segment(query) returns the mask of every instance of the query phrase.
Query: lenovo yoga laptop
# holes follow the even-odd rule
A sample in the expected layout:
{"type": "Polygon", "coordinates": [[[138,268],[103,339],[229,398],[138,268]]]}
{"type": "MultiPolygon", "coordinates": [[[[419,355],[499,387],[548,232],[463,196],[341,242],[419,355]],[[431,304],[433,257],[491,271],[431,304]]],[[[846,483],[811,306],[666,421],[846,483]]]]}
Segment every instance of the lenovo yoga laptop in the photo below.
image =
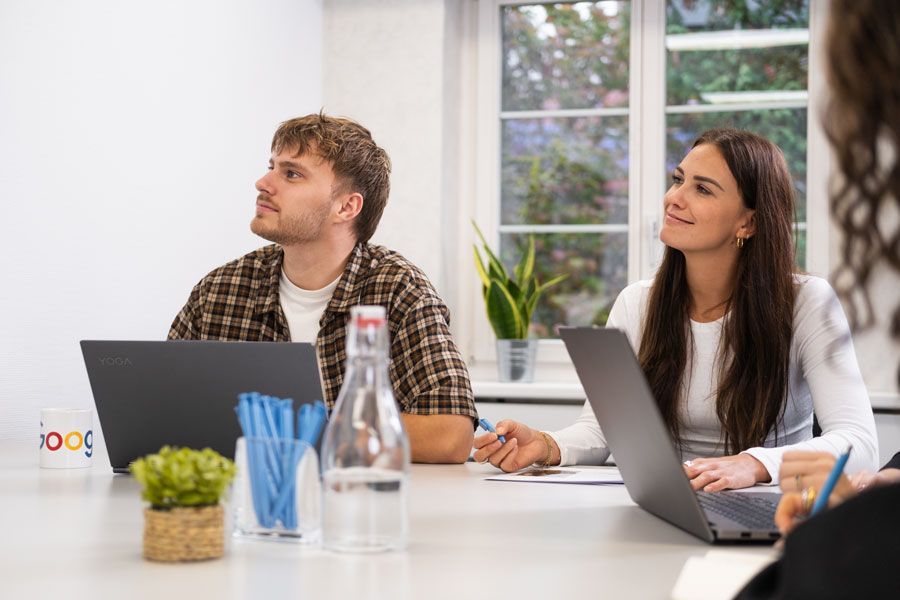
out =
{"type": "Polygon", "coordinates": [[[81,347],[111,465],[115,472],[127,472],[129,464],[138,457],[156,452],[165,444],[199,449],[209,447],[233,459],[236,439],[242,434],[234,410],[240,393],[253,392],[295,400],[294,406],[323,399],[314,346],[301,343],[192,341],[81,341],[81,347]]]}

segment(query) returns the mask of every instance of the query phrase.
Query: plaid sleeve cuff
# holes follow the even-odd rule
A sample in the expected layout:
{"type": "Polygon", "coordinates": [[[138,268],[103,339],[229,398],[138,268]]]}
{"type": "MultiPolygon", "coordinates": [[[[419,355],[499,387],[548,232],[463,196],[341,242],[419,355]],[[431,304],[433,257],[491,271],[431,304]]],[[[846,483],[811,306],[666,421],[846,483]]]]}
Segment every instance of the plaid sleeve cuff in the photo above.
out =
{"type": "Polygon", "coordinates": [[[476,422],[477,414],[467,368],[450,336],[445,314],[446,308],[436,303],[424,302],[409,311],[392,343],[391,374],[398,400],[405,413],[424,415],[453,414],[468,416],[476,422]]]}

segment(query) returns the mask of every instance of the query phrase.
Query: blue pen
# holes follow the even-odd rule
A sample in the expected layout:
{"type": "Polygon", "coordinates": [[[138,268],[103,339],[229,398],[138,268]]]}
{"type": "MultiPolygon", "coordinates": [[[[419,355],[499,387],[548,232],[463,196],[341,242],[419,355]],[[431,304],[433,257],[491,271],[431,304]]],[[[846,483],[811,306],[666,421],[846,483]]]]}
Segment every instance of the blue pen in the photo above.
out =
{"type": "Polygon", "coordinates": [[[848,445],[846,451],[839,456],[823,487],[817,496],[811,512],[812,515],[817,514],[827,506],[828,499],[844,469],[852,449],[852,445],[848,445]]]}
{"type": "MultiPolygon", "coordinates": [[[[486,432],[497,433],[494,427],[488,420],[484,418],[479,418],[479,424],[486,432]]],[[[498,435],[498,438],[501,443],[505,443],[506,441],[505,437],[501,435],[498,435]]]]}

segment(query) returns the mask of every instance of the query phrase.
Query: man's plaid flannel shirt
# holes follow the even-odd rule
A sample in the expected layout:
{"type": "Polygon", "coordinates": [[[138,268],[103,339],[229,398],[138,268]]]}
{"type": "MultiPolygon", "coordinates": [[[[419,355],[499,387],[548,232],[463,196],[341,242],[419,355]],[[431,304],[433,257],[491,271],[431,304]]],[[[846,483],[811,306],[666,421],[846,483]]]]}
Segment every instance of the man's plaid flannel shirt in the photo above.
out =
{"type": "MultiPolygon", "coordinates": [[[[396,398],[403,412],[421,415],[454,414],[467,416],[478,421],[467,369],[449,333],[449,312],[423,273],[399,254],[379,246],[361,243],[355,247],[321,320],[316,346],[326,404],[331,410],[342,384],[346,357],[345,342],[351,307],[355,305],[381,305],[386,308],[391,340],[389,372],[396,398]]],[[[169,339],[252,341],[290,341],[289,329],[279,301],[279,280],[283,257],[282,247],[273,244],[256,250],[209,273],[193,289],[187,302],[175,319],[168,335],[169,339]]]]}

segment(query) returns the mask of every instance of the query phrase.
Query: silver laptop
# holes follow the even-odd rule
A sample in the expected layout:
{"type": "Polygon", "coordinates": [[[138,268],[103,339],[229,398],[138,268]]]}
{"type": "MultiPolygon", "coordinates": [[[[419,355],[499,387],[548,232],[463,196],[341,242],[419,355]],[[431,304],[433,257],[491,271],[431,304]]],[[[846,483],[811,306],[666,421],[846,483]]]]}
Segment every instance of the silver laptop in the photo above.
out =
{"type": "Polygon", "coordinates": [[[772,519],[780,495],[773,493],[737,492],[694,493],[643,373],[625,334],[617,329],[589,328],[560,328],[560,332],[592,408],[605,436],[631,498],[646,511],[708,542],[774,542],[780,535],[772,519]]]}
{"type": "Polygon", "coordinates": [[[295,400],[295,410],[300,404],[323,399],[314,346],[301,343],[191,341],[82,341],[81,346],[110,461],[115,472],[127,472],[129,464],[136,458],[157,451],[166,444],[200,449],[210,447],[227,457],[233,458],[236,439],[242,434],[234,410],[240,393],[253,392],[295,400]]]}

